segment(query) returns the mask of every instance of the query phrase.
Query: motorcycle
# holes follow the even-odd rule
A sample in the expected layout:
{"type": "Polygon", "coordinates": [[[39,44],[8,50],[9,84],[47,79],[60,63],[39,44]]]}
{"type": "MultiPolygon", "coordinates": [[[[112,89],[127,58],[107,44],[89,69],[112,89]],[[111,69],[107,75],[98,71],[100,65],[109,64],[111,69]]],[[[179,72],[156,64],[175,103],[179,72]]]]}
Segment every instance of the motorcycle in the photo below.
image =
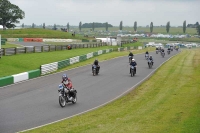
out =
{"type": "Polygon", "coordinates": [[[148,63],[149,68],[152,68],[153,63],[152,62],[149,58],[148,63]]]}
{"type": "Polygon", "coordinates": [[[145,54],[145,59],[148,60],[149,56],[149,54],[145,54]]]}
{"type": "Polygon", "coordinates": [[[135,70],[136,66],[131,66],[131,77],[132,77],[136,74],[135,70]]]}
{"type": "Polygon", "coordinates": [[[129,56],[129,62],[130,64],[133,58],[133,56],[129,56]]]}
{"type": "Polygon", "coordinates": [[[170,54],[170,50],[167,51],[168,55],[170,54]]]}
{"type": "Polygon", "coordinates": [[[72,89],[66,88],[64,84],[60,84],[59,87],[58,91],[59,95],[59,103],[61,107],[65,107],[66,105],[66,103],[71,102],[74,104],[77,102],[77,92],[73,87],[72,89]]]}
{"type": "Polygon", "coordinates": [[[93,76],[98,75],[99,72],[97,66],[96,65],[92,65],[92,70],[93,76]]]}
{"type": "Polygon", "coordinates": [[[165,53],[165,52],[161,52],[161,55],[164,59],[165,53]]]}

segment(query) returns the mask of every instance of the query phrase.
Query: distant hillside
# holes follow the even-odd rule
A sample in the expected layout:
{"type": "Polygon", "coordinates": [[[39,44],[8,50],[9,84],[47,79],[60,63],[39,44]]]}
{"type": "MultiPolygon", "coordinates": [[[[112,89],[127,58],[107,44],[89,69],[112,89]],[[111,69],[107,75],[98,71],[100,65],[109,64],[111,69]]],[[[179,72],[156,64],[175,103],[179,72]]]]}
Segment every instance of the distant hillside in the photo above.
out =
{"type": "MultiPolygon", "coordinates": [[[[106,27],[106,23],[96,23],[95,21],[94,26],[96,28],[100,28],[104,27],[105,28],[106,27]]],[[[92,28],[93,23],[85,23],[80,27],[85,28],[92,28]]],[[[110,24],[108,24],[108,27],[114,27],[110,24]]]]}

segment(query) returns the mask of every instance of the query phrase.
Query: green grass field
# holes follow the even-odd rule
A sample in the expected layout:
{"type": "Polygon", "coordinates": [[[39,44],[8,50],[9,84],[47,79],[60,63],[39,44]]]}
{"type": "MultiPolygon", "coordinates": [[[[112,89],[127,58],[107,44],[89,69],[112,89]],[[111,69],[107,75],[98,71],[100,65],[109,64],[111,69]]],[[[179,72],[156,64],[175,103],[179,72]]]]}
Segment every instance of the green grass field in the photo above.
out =
{"type": "MultiPolygon", "coordinates": [[[[130,133],[200,133],[200,88],[199,90],[200,82],[200,54],[199,49],[186,49],[159,68],[157,72],[150,78],[138,87],[126,95],[113,102],[95,110],[63,121],[40,128],[33,130],[27,132],[43,133],[45,132],[52,133],[66,133],[64,132],[73,133],[123,133],[125,132],[130,133]]],[[[100,57],[109,58],[110,54],[105,54],[100,57]]],[[[115,55],[120,55],[124,52],[120,52],[115,55]]]]}
{"type": "MultiPolygon", "coordinates": [[[[105,49],[112,48],[115,50],[117,50],[118,46],[102,46],[104,47],[91,48],[87,48],[77,49],[58,51],[50,52],[34,53],[20,54],[9,56],[3,56],[0,60],[0,77],[7,76],[14,74],[16,74],[32,70],[39,69],[40,67],[40,65],[54,62],[59,61],[66,59],[68,59],[72,57],[81,55],[96,51],[105,49]],[[5,70],[6,67],[6,72],[5,70]]],[[[125,45],[123,46],[135,46],[142,45],[139,43],[134,43],[125,45]]]]}
{"type": "Polygon", "coordinates": [[[43,29],[37,28],[32,29],[30,28],[28,29],[19,29],[11,30],[13,29],[4,30],[0,30],[1,38],[51,38],[68,39],[84,39],[84,37],[79,35],[75,35],[75,37],[70,34],[72,33],[63,32],[58,30],[54,31],[56,30],[43,29]]]}

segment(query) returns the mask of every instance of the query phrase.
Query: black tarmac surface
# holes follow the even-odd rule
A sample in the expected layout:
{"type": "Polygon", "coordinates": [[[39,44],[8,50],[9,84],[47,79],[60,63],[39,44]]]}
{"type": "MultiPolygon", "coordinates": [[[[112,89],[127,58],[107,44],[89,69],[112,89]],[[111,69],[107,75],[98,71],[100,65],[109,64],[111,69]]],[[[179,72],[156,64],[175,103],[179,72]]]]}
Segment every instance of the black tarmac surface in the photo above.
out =
{"type": "Polygon", "coordinates": [[[96,76],[92,76],[92,72],[91,65],[73,69],[68,71],[58,73],[46,76],[5,87],[0,87],[0,133],[7,133],[16,132],[32,128],[56,121],[61,119],[75,115],[99,106],[117,97],[125,92],[144,79],[148,75],[157,68],[164,62],[174,55],[178,53],[177,51],[173,51],[169,56],[167,53],[163,59],[160,54],[155,54],[155,52],[150,53],[153,57],[155,62],[151,70],[148,67],[147,62],[145,59],[144,54],[139,54],[134,56],[135,59],[138,65],[137,68],[137,74],[132,78],[129,73],[129,68],[128,57],[121,57],[99,63],[101,67],[100,74],[96,76]],[[75,104],[68,103],[65,108],[61,108],[58,101],[58,85],[60,84],[62,75],[63,73],[67,73],[68,77],[72,80],[74,87],[77,91],[77,103],[75,104]]]}

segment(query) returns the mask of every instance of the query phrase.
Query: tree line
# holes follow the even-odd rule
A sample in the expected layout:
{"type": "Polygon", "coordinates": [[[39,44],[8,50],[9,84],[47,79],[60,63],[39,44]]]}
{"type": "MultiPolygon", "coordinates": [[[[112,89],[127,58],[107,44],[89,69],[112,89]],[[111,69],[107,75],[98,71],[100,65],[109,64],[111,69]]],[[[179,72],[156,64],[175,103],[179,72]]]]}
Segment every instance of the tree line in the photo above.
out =
{"type": "MultiPolygon", "coordinates": [[[[16,27],[15,23],[16,24],[20,22],[19,20],[24,18],[25,16],[25,12],[21,10],[18,6],[11,3],[10,2],[9,0],[0,0],[0,25],[2,25],[4,30],[5,30],[7,26],[7,28],[12,28],[16,27]]],[[[103,23],[94,22],[92,23],[86,23],[82,24],[82,22],[79,22],[79,30],[80,32],[82,28],[92,28],[93,32],[95,28],[100,28],[104,27],[106,30],[107,32],[109,27],[114,27],[110,24],[107,23],[109,22],[103,23]]],[[[196,28],[198,34],[200,35],[200,26],[198,22],[197,22],[194,24],[188,24],[186,27],[186,21],[184,21],[183,24],[183,33],[187,32],[186,31],[186,28],[189,27],[196,28]]],[[[170,21],[168,21],[166,25],[166,32],[169,33],[170,29],[170,21]]],[[[137,21],[135,21],[133,25],[134,30],[136,33],[137,29],[137,21]]],[[[150,33],[153,33],[153,22],[151,22],[150,25],[150,33]]],[[[119,30],[122,30],[123,28],[123,21],[120,21],[119,30]]],[[[67,25],[67,29],[63,28],[60,30],[67,31],[65,30],[69,31],[70,26],[68,22],[67,25]]],[[[52,29],[54,30],[57,30],[57,26],[55,23],[52,29]]],[[[42,26],[45,30],[46,27],[44,22],[42,26]]],[[[33,23],[31,27],[34,28],[35,28],[36,25],[33,23]]],[[[24,28],[24,26],[26,25],[22,24],[22,28],[24,28]]]]}

